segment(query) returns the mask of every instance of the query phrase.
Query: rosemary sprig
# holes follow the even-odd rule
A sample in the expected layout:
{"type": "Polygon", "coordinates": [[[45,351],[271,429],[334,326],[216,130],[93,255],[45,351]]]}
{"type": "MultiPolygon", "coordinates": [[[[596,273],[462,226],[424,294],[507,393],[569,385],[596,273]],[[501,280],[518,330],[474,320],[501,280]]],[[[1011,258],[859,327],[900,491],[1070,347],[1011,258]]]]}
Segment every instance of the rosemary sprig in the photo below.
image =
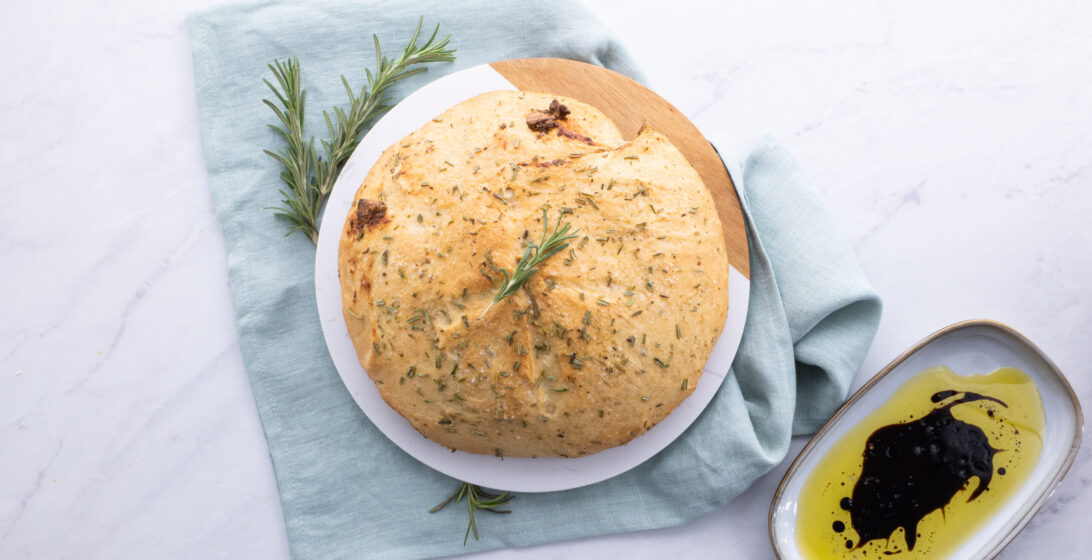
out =
{"type": "Polygon", "coordinates": [[[277,99],[278,104],[268,99],[262,100],[274,112],[281,125],[269,124],[288,144],[278,152],[263,150],[284,168],[279,176],[288,188],[280,190],[284,206],[271,208],[275,213],[288,221],[289,234],[301,230],[317,245],[319,217],[323,202],[328,195],[340,170],[359,142],[360,137],[373,121],[392,107],[385,93],[399,81],[427,70],[419,65],[435,62],[454,62],[454,49],[447,49],[450,36],[436,41],[439,25],[423,46],[417,44],[423,21],[423,17],[400,57],[392,60],[383,56],[377,36],[373,35],[377,66],[375,72],[365,68],[367,82],[356,95],[343,74],[341,80],[349,99],[349,108],[333,107],[333,118],[328,110],[323,112],[329,138],[321,140],[322,154],[316,149],[314,136],[305,141],[304,132],[306,90],[301,88],[301,68],[298,58],[283,61],[275,60],[269,67],[277,81],[276,86],[268,80],[264,80],[277,99]]]}
{"type": "Polygon", "coordinates": [[[514,271],[510,274],[507,269],[498,268],[505,277],[500,289],[488,307],[479,315],[479,319],[485,315],[496,303],[513,294],[538,270],[537,266],[553,255],[569,246],[568,240],[577,237],[578,229],[570,232],[571,226],[569,222],[562,224],[560,213],[553,232],[548,232],[547,210],[543,208],[543,232],[541,241],[537,244],[532,243],[527,246],[514,271]]]}
{"type": "Polygon", "coordinates": [[[457,489],[443,502],[429,510],[429,513],[436,513],[452,502],[459,503],[465,498],[467,502],[469,521],[466,533],[464,537],[464,547],[467,543],[471,531],[477,541],[479,537],[476,525],[475,512],[479,510],[487,511],[498,514],[508,514],[511,510],[496,509],[506,504],[515,497],[506,491],[500,494],[493,494],[476,485],[465,482],[461,482],[457,489]]]}

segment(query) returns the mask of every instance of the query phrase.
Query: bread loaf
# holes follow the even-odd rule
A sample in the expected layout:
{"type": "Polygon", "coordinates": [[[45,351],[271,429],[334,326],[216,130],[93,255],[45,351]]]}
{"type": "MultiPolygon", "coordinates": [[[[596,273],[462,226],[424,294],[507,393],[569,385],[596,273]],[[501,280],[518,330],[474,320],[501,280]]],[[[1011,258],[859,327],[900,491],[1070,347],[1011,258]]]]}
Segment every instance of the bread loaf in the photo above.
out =
{"type": "Polygon", "coordinates": [[[359,189],[339,242],[339,271],[346,323],[361,363],[385,401],[427,438],[454,449],[503,456],[579,457],[625,443],[651,429],[694,390],[725,320],[728,306],[728,266],[721,224],[711,196],[697,173],[666,137],[647,127],[627,143],[610,119],[594,107],[555,95],[497,90],[460,103],[385,150],[359,189]],[[568,247],[545,261],[518,291],[489,308],[506,274],[513,272],[529,244],[537,244],[560,221],[579,231],[568,247]]]}

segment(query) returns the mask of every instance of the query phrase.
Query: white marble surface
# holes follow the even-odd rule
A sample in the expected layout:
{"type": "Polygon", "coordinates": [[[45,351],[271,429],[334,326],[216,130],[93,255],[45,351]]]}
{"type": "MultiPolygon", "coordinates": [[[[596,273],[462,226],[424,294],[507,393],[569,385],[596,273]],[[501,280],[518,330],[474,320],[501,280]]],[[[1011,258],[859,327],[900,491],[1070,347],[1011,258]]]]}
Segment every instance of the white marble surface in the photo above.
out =
{"type": "MultiPolygon", "coordinates": [[[[184,13],[210,0],[155,4],[133,1],[9,4],[0,20],[0,194],[0,534],[0,558],[286,558],[288,548],[272,471],[236,341],[220,230],[212,208],[199,148],[184,13]]],[[[880,331],[859,375],[859,384],[917,339],[948,323],[977,316],[998,319],[1023,331],[1055,359],[1086,404],[1092,403],[1092,227],[1092,4],[1079,0],[1044,2],[824,2],[806,6],[736,2],[716,8],[697,2],[594,3],[594,8],[626,42],[657,88],[704,128],[723,130],[721,150],[741,156],[763,132],[773,132],[795,153],[826,197],[887,306],[880,331]]],[[[480,558],[771,558],[765,515],[784,464],[723,510],[679,528],[482,554],[480,558]]],[[[1087,442],[1076,464],[1050,502],[1001,557],[1082,559],[1092,504],[1092,462],[1087,442]]]]}

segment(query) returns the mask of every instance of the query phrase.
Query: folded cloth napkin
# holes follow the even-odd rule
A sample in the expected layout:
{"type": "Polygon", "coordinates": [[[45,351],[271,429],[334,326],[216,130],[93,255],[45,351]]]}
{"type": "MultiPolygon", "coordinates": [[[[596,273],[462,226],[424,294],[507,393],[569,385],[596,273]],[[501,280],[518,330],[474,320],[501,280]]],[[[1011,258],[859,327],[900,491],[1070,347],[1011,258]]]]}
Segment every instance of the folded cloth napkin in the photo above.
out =
{"type": "Polygon", "coordinates": [[[741,165],[729,164],[747,214],[751,246],[751,293],[745,333],[734,364],[716,398],[683,436],[648,462],[613,479],[573,491],[518,495],[511,516],[479,515],[481,539],[463,547],[466,511],[452,507],[431,516],[427,510],[449,494],[457,482],[416,462],[379,433],[350,398],[328,356],[317,315],[313,280],[315,249],[304,235],[285,236],[285,224],[266,208],[280,204],[278,167],[261,149],[280,146],[278,137],[266,127],[273,115],[260,101],[271,95],[261,80],[270,76],[265,64],[296,55],[301,61],[312,125],[321,125],[320,109],[344,102],[339,76],[344,72],[357,87],[362,82],[363,67],[373,62],[371,34],[376,32],[390,53],[402,49],[421,15],[453,36],[458,62],[436,65],[391,91],[396,100],[443,74],[485,62],[520,57],[563,57],[586,61],[637,77],[636,67],[616,40],[580,4],[565,2],[480,3],[376,1],[347,3],[324,1],[307,3],[268,1],[221,7],[193,15],[189,20],[203,149],[214,203],[222,224],[240,346],[270,450],[293,556],[302,559],[423,557],[678,525],[723,506],[784,457],[791,434],[812,431],[841,403],[877,328],[881,306],[828,213],[790,157],[771,141],[763,141],[741,165]]]}

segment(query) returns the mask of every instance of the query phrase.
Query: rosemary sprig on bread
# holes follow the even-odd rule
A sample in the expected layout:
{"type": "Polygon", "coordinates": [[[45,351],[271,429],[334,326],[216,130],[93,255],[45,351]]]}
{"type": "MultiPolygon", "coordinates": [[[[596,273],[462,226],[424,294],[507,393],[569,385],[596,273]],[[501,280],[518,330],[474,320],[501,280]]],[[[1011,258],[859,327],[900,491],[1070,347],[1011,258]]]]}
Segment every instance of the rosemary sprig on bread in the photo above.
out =
{"type": "Polygon", "coordinates": [[[479,318],[483,317],[495,304],[519,290],[531,276],[538,271],[537,267],[550,257],[563,250],[569,246],[568,240],[577,237],[578,230],[571,231],[571,225],[568,221],[562,224],[560,214],[552,232],[548,232],[548,217],[547,210],[543,208],[543,231],[541,241],[537,244],[532,243],[527,246],[514,271],[510,274],[507,269],[497,267],[504,277],[500,288],[490,304],[484,309],[479,318]]]}

